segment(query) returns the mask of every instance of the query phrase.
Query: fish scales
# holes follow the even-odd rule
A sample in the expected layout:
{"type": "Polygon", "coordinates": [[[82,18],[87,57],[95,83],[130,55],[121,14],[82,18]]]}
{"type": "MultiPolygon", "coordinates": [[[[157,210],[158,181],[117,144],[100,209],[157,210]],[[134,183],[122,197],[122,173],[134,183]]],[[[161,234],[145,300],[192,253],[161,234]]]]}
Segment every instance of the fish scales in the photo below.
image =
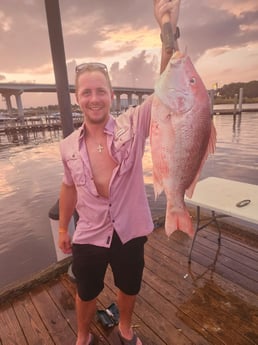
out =
{"type": "Polygon", "coordinates": [[[166,195],[167,203],[165,226],[166,233],[169,237],[175,230],[181,230],[192,236],[194,231],[192,221],[185,204],[184,199],[185,194],[191,198],[195,186],[208,155],[214,152],[216,143],[216,131],[212,121],[210,100],[206,89],[200,77],[196,71],[189,56],[176,52],[172,57],[165,70],[161,75],[156,84],[152,106],[152,110],[150,134],[150,138],[153,167],[153,180],[155,195],[156,199],[163,189],[166,195]]]}

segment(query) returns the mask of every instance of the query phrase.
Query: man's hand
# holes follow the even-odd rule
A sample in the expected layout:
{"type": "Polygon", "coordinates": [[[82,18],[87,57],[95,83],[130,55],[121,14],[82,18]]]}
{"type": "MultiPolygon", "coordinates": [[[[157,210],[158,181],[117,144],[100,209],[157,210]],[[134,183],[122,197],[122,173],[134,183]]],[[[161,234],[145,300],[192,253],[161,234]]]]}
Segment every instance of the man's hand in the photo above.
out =
{"type": "Polygon", "coordinates": [[[178,21],[179,16],[180,4],[180,0],[154,0],[154,14],[157,21],[161,29],[164,23],[164,17],[168,15],[174,34],[176,31],[176,29],[178,21]]]}
{"type": "Polygon", "coordinates": [[[71,240],[68,232],[61,232],[63,233],[59,233],[59,247],[63,252],[65,254],[71,254],[72,252],[71,244],[71,240]]]}

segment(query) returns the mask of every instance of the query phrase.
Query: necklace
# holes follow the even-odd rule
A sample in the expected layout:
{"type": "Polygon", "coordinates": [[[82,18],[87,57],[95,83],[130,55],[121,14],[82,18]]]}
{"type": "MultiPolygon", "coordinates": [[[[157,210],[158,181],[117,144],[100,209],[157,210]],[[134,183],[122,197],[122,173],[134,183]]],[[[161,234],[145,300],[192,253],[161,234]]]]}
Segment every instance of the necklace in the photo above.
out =
{"type": "Polygon", "coordinates": [[[102,152],[104,149],[104,147],[100,144],[98,144],[97,149],[98,152],[101,153],[102,153],[102,152]]]}

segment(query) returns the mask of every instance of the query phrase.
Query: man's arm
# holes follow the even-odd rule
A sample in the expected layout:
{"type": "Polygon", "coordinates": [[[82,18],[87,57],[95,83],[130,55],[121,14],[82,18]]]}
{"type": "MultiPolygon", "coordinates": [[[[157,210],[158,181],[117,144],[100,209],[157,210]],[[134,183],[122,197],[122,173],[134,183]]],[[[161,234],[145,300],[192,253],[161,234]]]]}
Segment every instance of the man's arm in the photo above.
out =
{"type": "Polygon", "coordinates": [[[68,232],[68,228],[70,220],[73,215],[75,209],[77,197],[76,189],[74,185],[69,186],[63,183],[62,182],[59,201],[59,247],[63,252],[67,254],[71,253],[71,240],[68,232]]]}
{"type": "MultiPolygon", "coordinates": [[[[169,18],[172,28],[174,34],[176,33],[180,7],[180,0],[154,0],[154,14],[157,21],[160,27],[161,32],[162,31],[162,27],[164,23],[164,19],[165,17],[169,18]]],[[[161,61],[160,69],[160,73],[162,73],[166,67],[172,55],[172,53],[171,52],[167,52],[166,48],[164,44],[162,44],[161,61]]],[[[177,40],[175,40],[175,50],[179,49],[177,40]]]]}

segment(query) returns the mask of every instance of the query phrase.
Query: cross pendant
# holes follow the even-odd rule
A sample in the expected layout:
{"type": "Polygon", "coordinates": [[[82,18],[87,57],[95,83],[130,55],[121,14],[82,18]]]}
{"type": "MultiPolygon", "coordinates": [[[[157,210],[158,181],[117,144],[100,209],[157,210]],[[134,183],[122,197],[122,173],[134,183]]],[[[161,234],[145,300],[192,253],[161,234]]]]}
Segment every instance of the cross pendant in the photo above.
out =
{"type": "Polygon", "coordinates": [[[100,143],[97,147],[97,150],[100,154],[103,150],[104,148],[100,143]]]}

